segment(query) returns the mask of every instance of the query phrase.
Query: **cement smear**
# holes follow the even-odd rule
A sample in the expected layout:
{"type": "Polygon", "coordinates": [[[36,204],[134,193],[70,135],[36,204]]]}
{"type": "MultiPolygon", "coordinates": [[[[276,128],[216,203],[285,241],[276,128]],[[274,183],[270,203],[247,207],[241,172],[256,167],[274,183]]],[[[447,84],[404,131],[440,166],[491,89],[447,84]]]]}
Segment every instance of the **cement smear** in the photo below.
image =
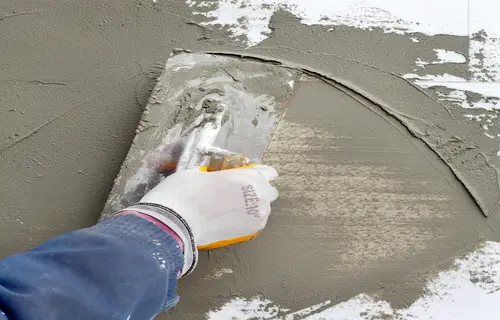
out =
{"type": "MultiPolygon", "coordinates": [[[[490,154],[493,142],[484,140],[479,125],[461,123],[463,110],[451,106],[448,110],[396,75],[412,73],[418,57],[431,62],[434,49],[447,49],[467,55],[467,37],[414,35],[421,41],[415,44],[409,37],[338,26],[330,33],[327,26],[304,26],[288,14],[279,11],[273,18],[271,37],[249,51],[269,59],[289,61],[333,78],[342,79],[372,95],[394,114],[390,117],[370,102],[313,79],[303,79],[266,159],[281,171],[281,197],[275,205],[268,228],[253,242],[204,254],[194,274],[180,283],[181,302],[171,316],[175,318],[203,318],[205,313],[237,296],[264,295],[286,307],[298,309],[330,299],[341,302],[360,292],[379,294],[394,304],[405,303],[419,296],[425,277],[448,265],[459,252],[465,251],[483,238],[498,240],[498,214],[485,219],[468,193],[444,164],[416,135],[441,154],[475,193],[487,213],[492,208],[499,189],[495,187],[497,159],[490,154]],[[218,277],[210,277],[219,270],[231,270],[218,277]],[[476,180],[469,179],[468,169],[478,174],[476,180]]],[[[246,52],[243,47],[220,31],[193,24],[190,9],[181,1],[110,1],[70,2],[59,0],[14,2],[15,16],[9,3],[1,7],[1,25],[0,122],[0,252],[3,256],[27,249],[63,232],[90,225],[96,221],[130,146],[154,82],[149,72],[158,62],[163,63],[175,47],[206,51],[246,52]]],[[[466,77],[467,65],[434,65],[435,71],[466,77]]]]}

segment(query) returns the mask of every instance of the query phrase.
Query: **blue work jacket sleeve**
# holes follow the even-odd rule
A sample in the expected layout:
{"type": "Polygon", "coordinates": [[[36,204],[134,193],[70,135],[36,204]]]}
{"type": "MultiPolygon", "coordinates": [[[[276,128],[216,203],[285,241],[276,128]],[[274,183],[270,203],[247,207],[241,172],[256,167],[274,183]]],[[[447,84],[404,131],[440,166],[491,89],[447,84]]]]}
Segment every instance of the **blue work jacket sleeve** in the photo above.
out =
{"type": "Polygon", "coordinates": [[[150,320],[157,314],[175,305],[179,299],[176,293],[177,277],[184,261],[182,253],[177,243],[171,236],[149,221],[134,215],[123,215],[109,218],[92,227],[63,234],[27,252],[14,255],[0,261],[0,319],[16,320],[20,319],[69,320],[90,319],[150,320]]]}

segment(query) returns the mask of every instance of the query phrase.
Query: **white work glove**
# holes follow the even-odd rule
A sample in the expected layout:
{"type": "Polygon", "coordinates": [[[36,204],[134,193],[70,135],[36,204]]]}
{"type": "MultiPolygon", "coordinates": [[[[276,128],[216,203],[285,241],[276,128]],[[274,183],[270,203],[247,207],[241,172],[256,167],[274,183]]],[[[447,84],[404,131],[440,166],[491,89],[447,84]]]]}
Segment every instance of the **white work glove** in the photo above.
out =
{"type": "Polygon", "coordinates": [[[169,176],[143,197],[137,205],[130,207],[125,210],[135,210],[153,217],[161,221],[176,233],[183,240],[185,261],[182,276],[189,274],[196,266],[198,250],[217,248],[252,239],[265,227],[271,210],[270,203],[278,197],[278,190],[269,184],[278,177],[276,170],[270,166],[262,165],[252,165],[242,168],[211,172],[203,172],[203,167],[177,172],[169,176]]]}

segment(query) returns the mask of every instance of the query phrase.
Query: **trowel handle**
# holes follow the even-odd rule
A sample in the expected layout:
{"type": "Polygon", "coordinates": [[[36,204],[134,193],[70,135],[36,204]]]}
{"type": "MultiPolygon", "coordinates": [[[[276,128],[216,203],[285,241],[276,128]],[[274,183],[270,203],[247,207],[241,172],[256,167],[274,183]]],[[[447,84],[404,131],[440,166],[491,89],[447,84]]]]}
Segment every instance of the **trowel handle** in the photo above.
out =
{"type": "Polygon", "coordinates": [[[238,168],[246,166],[250,164],[250,160],[247,156],[237,154],[233,155],[225,155],[213,153],[210,157],[209,163],[207,167],[207,172],[211,172],[238,168]]]}

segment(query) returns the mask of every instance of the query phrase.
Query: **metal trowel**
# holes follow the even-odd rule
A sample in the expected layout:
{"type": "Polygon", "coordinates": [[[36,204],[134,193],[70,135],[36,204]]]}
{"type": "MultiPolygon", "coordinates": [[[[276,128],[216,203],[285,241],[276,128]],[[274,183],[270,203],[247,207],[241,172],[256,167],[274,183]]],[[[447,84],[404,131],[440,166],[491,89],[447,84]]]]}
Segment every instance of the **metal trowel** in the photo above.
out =
{"type": "Polygon", "coordinates": [[[136,131],[136,135],[106,203],[101,216],[106,216],[137,202],[166,176],[176,171],[202,166],[208,171],[215,171],[238,167],[252,163],[261,163],[278,123],[283,116],[288,102],[291,98],[298,73],[291,69],[252,59],[241,58],[236,55],[222,54],[195,53],[178,50],[172,53],[158,79],[136,131]]]}

